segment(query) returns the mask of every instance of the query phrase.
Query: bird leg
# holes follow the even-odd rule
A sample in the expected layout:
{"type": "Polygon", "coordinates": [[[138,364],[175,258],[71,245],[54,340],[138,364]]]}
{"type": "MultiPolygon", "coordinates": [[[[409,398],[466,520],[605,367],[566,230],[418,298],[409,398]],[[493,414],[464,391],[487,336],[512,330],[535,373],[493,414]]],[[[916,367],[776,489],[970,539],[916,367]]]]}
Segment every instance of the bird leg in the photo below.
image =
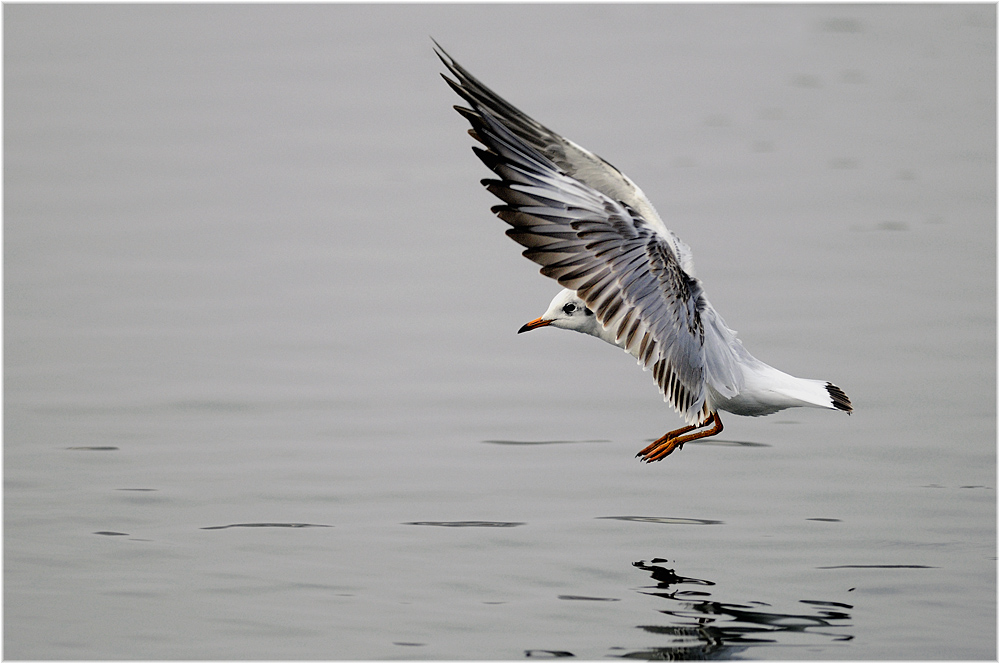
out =
{"type": "Polygon", "coordinates": [[[648,463],[662,459],[677,449],[679,449],[687,442],[716,435],[724,429],[717,412],[712,412],[706,420],[696,425],[690,425],[671,431],[654,441],[636,455],[648,463]],[[709,424],[713,424],[712,428],[699,431],[688,433],[693,430],[708,426],[709,424]]]}

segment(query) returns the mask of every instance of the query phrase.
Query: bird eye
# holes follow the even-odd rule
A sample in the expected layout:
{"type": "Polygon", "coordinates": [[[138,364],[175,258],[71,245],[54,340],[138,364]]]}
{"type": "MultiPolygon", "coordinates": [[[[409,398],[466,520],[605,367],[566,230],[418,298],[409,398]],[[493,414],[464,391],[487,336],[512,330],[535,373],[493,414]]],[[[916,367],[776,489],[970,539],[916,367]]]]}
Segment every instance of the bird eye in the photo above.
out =
{"type": "Polygon", "coordinates": [[[572,303],[566,303],[563,308],[564,313],[570,315],[574,313],[576,309],[576,305],[572,303]]]}

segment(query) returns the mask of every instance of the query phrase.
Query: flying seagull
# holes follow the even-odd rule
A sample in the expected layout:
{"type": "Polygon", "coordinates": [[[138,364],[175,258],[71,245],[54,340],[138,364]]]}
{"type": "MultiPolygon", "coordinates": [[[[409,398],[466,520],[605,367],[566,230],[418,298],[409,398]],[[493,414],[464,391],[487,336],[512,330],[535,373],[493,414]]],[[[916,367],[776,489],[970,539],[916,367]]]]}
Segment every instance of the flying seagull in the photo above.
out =
{"type": "Polygon", "coordinates": [[[522,255],[542,266],[540,272],[563,285],[542,316],[522,326],[519,332],[550,326],[586,333],[626,350],[651,372],[664,398],[686,422],[685,426],[662,435],[636,455],[646,462],[658,461],[691,441],[715,435],[723,430],[719,410],[746,416],[767,415],[789,407],[809,406],[852,412],[852,404],[843,390],[827,381],[796,378],[755,359],[705,297],[700,279],[695,278],[691,249],[665,225],[643,192],[630,178],[600,157],[545,127],[490,90],[454,60],[435,41],[436,53],[453,77],[441,76],[468,105],[454,107],[471,124],[470,135],[485,147],[473,146],[474,152],[496,176],[481,183],[502,202],[491,210],[511,227],[505,233],[525,248],[522,255]]]}

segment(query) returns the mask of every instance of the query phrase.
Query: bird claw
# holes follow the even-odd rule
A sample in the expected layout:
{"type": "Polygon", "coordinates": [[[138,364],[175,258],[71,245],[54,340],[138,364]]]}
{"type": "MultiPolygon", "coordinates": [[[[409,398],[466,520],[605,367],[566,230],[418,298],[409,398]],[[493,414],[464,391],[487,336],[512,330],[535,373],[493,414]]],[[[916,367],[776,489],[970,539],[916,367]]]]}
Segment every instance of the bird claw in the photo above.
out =
{"type": "Polygon", "coordinates": [[[676,438],[661,442],[643,450],[636,455],[637,458],[641,458],[646,464],[661,460],[672,453],[676,450],[682,449],[683,443],[678,444],[676,438]]]}

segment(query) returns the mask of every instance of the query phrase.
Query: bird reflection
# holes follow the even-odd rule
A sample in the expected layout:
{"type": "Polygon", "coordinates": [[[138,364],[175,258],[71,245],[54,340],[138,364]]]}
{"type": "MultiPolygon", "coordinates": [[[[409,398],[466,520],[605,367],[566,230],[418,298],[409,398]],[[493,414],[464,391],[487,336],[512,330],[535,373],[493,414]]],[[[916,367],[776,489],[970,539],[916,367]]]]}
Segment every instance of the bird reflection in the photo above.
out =
{"type": "Polygon", "coordinates": [[[620,654],[619,657],[648,660],[674,660],[729,659],[755,645],[773,644],[790,645],[816,645],[816,637],[831,641],[848,641],[854,637],[842,632],[851,616],[844,610],[854,608],[844,603],[809,600],[799,600],[811,609],[803,613],[781,613],[768,611],[769,606],[762,602],[735,604],[713,600],[706,588],[716,585],[711,581],[685,577],[662,565],[666,560],[655,559],[632,563],[636,567],[650,573],[657,585],[641,590],[643,594],[660,597],[671,602],[670,607],[659,611],[669,618],[665,624],[639,625],[641,630],[669,638],[669,645],[620,654]]]}

